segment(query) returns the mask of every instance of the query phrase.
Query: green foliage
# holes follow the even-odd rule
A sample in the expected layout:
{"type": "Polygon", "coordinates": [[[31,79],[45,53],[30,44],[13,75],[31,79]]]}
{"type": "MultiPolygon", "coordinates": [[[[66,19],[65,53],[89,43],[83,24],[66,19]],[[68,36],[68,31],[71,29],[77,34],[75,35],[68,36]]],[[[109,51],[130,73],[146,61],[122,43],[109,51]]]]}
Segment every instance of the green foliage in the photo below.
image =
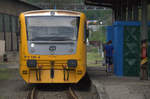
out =
{"type": "Polygon", "coordinates": [[[83,11],[86,15],[87,16],[87,20],[98,20],[99,22],[102,21],[104,26],[100,25],[98,30],[97,31],[93,31],[89,32],[91,33],[91,37],[89,37],[89,40],[92,41],[100,41],[104,43],[106,42],[106,36],[105,35],[106,31],[105,26],[110,25],[112,25],[112,10],[109,9],[105,10],[102,9],[98,10],[89,10],[83,11]]]}
{"type": "Polygon", "coordinates": [[[105,19],[107,15],[111,15],[112,14],[112,10],[108,9],[107,10],[101,9],[97,10],[88,10],[82,11],[87,15],[87,19],[92,20],[93,18],[98,20],[100,18],[105,19]]]}
{"type": "Polygon", "coordinates": [[[99,53],[98,52],[98,48],[91,46],[90,46],[87,48],[91,50],[87,52],[87,65],[90,66],[100,66],[101,64],[100,63],[96,64],[96,61],[102,61],[103,60],[99,53]]]}
{"type": "Polygon", "coordinates": [[[100,26],[98,30],[94,32],[92,31],[90,32],[91,34],[90,38],[89,36],[89,41],[100,41],[104,43],[106,40],[105,34],[106,30],[104,26],[100,26]]]}
{"type": "Polygon", "coordinates": [[[86,16],[88,21],[89,20],[98,20],[98,22],[102,22],[104,26],[105,25],[112,25],[112,10],[110,9],[98,9],[96,10],[77,10],[81,12],[83,12],[86,16]]]}

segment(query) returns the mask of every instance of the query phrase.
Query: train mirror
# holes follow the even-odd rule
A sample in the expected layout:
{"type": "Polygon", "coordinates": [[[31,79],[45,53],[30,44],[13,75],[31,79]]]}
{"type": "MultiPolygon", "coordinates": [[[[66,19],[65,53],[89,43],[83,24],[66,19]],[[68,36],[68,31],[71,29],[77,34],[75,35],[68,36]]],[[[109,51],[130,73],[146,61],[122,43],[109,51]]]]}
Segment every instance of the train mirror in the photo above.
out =
{"type": "Polygon", "coordinates": [[[90,37],[89,36],[89,29],[87,29],[86,32],[86,38],[90,37]]]}

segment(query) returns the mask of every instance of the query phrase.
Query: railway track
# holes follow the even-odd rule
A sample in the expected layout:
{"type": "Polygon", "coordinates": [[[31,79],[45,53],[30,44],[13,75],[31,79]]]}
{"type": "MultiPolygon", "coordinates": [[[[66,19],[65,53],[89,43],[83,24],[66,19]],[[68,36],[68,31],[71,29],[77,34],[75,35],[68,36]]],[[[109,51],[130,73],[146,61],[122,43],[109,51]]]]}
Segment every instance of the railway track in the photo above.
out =
{"type": "MultiPolygon", "coordinates": [[[[78,99],[78,98],[77,94],[76,94],[74,89],[72,87],[68,87],[66,91],[64,91],[66,92],[62,91],[63,94],[66,94],[67,98],[68,99],[78,99]]],[[[27,99],[39,99],[38,96],[38,92],[39,94],[40,90],[37,90],[39,89],[35,87],[31,89],[28,93],[27,99]]],[[[48,99],[53,99],[49,97],[48,99]]]]}
{"type": "Polygon", "coordinates": [[[78,97],[76,93],[75,94],[75,89],[74,91],[72,87],[69,87],[68,92],[69,94],[68,99],[78,99],[78,97]],[[70,96],[70,97],[69,98],[69,96],[70,96]]]}
{"type": "Polygon", "coordinates": [[[27,99],[37,99],[37,90],[35,86],[34,88],[31,88],[33,89],[29,91],[28,94],[27,99]]]}

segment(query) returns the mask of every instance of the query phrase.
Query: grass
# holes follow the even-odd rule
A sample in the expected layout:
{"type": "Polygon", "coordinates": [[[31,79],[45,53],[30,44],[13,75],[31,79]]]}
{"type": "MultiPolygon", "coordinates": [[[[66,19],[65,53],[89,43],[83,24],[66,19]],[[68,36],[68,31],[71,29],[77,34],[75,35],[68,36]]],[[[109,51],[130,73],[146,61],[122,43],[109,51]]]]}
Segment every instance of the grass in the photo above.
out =
{"type": "Polygon", "coordinates": [[[4,68],[0,68],[0,80],[8,80],[11,76],[10,71],[8,69],[4,68]]]}
{"type": "Polygon", "coordinates": [[[101,62],[99,62],[103,60],[103,59],[98,52],[97,48],[92,47],[94,48],[92,48],[91,46],[90,51],[87,52],[87,65],[90,66],[101,66],[101,62]],[[96,61],[98,61],[97,65],[96,62],[96,61]]]}

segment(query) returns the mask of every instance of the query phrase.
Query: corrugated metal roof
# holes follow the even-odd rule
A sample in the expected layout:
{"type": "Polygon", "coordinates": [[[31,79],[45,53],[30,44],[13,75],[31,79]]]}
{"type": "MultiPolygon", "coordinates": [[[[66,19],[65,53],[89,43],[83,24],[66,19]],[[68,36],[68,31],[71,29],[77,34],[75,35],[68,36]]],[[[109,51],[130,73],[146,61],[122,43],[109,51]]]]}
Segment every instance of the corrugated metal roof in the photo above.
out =
{"type": "Polygon", "coordinates": [[[54,12],[55,14],[55,16],[69,16],[67,15],[72,16],[80,16],[81,13],[80,12],[65,10],[57,10],[51,9],[49,10],[37,10],[24,12],[25,16],[46,16],[44,15],[48,16],[46,15],[51,15],[51,12],[54,12]]]}

